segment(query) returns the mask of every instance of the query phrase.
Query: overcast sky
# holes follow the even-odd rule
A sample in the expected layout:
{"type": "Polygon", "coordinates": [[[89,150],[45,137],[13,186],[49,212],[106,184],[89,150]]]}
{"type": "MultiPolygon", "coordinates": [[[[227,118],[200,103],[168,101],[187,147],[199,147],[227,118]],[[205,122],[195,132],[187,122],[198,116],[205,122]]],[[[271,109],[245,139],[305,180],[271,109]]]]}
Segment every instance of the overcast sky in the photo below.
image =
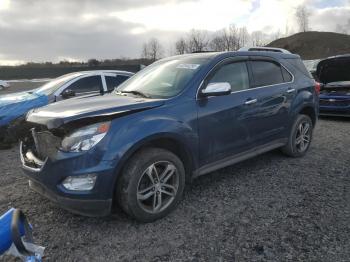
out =
{"type": "Polygon", "coordinates": [[[214,31],[229,25],[246,26],[249,32],[259,30],[272,34],[279,30],[284,33],[288,24],[289,31],[297,31],[294,14],[297,6],[304,3],[311,11],[310,24],[312,30],[323,31],[335,31],[338,26],[346,28],[350,26],[350,0],[162,0],[24,0],[0,0],[0,64],[12,64],[30,61],[40,62],[44,61],[75,60],[86,60],[90,58],[100,59],[126,57],[134,58],[140,56],[142,43],[152,37],[158,37],[168,54],[171,45],[176,38],[185,34],[193,28],[214,31]]]}

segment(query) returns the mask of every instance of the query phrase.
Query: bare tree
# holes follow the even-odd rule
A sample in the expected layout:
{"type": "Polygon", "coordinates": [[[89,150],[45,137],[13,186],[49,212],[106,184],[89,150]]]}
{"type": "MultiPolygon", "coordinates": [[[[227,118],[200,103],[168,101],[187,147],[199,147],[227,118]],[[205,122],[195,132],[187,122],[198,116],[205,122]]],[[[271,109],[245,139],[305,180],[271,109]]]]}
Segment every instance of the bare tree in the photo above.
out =
{"type": "Polygon", "coordinates": [[[210,44],[211,48],[216,51],[234,51],[238,49],[239,47],[239,28],[232,24],[232,25],[217,32],[215,36],[212,40],[210,44]]]}
{"type": "Polygon", "coordinates": [[[253,46],[264,46],[264,36],[262,32],[260,31],[255,31],[251,33],[251,41],[253,46]]]}
{"type": "Polygon", "coordinates": [[[204,51],[207,49],[209,42],[207,35],[207,34],[205,31],[192,29],[190,33],[188,38],[188,42],[187,51],[191,53],[192,52],[199,52],[204,51]]]}
{"type": "Polygon", "coordinates": [[[185,54],[187,49],[188,49],[186,41],[182,36],[181,38],[176,41],[175,46],[175,50],[176,54],[181,55],[181,54],[185,54]]]}
{"type": "Polygon", "coordinates": [[[309,31],[309,19],[310,13],[306,7],[307,6],[301,5],[297,7],[295,15],[297,19],[297,22],[299,27],[299,31],[301,32],[305,32],[309,31]]]}
{"type": "Polygon", "coordinates": [[[247,45],[249,39],[249,35],[248,31],[246,27],[241,27],[239,30],[239,39],[237,49],[238,49],[247,45]]]}
{"type": "Polygon", "coordinates": [[[226,49],[226,51],[234,51],[238,49],[239,47],[239,29],[233,24],[230,25],[230,26],[222,30],[223,40],[224,38],[226,49]]]}
{"type": "Polygon", "coordinates": [[[280,29],[279,28],[276,32],[271,35],[272,36],[271,39],[273,41],[278,39],[281,38],[282,34],[280,29]]]}
{"type": "Polygon", "coordinates": [[[155,61],[161,57],[163,53],[163,48],[157,38],[151,38],[148,42],[143,44],[142,53],[142,58],[151,59],[149,60],[155,61]]]}
{"type": "Polygon", "coordinates": [[[211,40],[209,45],[212,51],[219,51],[219,52],[223,51],[227,51],[224,38],[220,35],[217,35],[211,40]]]}
{"type": "Polygon", "coordinates": [[[141,58],[148,59],[149,55],[149,52],[148,43],[144,43],[142,47],[141,58]]]}

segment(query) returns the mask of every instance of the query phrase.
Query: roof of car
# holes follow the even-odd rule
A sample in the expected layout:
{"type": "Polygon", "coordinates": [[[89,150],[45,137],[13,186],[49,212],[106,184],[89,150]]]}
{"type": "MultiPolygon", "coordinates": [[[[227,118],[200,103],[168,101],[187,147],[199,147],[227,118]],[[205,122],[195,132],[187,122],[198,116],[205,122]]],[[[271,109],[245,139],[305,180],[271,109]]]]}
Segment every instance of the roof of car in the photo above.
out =
{"type": "Polygon", "coordinates": [[[277,58],[275,59],[282,58],[300,58],[300,56],[295,54],[291,54],[278,52],[268,51],[228,51],[224,52],[199,52],[174,56],[167,59],[172,59],[176,57],[181,58],[204,58],[210,59],[219,58],[219,57],[223,58],[240,55],[243,56],[263,56],[277,58]]]}
{"type": "Polygon", "coordinates": [[[70,73],[68,74],[73,74],[78,76],[91,74],[91,75],[95,74],[108,73],[112,73],[124,75],[130,75],[128,76],[134,75],[134,73],[126,71],[118,70],[89,70],[85,71],[79,71],[70,73]]]}

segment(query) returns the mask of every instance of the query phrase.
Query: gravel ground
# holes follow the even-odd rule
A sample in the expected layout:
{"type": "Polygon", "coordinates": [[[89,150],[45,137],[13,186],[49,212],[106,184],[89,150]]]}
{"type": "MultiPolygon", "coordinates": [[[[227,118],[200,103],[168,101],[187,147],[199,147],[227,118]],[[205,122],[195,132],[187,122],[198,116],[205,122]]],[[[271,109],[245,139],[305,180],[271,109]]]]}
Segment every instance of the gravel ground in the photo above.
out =
{"type": "Polygon", "coordinates": [[[184,199],[176,210],[164,219],[148,224],[141,224],[131,220],[121,213],[105,218],[88,218],[74,215],[57,207],[39,195],[29,190],[26,180],[21,173],[17,149],[0,151],[0,214],[12,206],[23,209],[33,224],[36,242],[47,247],[45,261],[350,261],[350,255],[350,121],[345,119],[324,119],[319,121],[314,134],[314,140],[309,152],[304,158],[298,159],[287,158],[275,151],[218,171],[197,179],[185,190],[184,199]]]}

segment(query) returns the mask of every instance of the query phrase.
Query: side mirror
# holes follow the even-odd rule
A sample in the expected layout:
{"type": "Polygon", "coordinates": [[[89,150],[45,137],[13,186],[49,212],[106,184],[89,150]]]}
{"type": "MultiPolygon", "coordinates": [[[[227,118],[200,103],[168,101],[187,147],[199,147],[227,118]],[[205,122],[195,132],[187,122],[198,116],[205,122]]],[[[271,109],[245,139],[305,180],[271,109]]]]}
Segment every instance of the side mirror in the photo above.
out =
{"type": "Polygon", "coordinates": [[[75,91],[74,91],[70,89],[67,89],[63,91],[61,95],[63,97],[61,98],[67,99],[75,96],[76,95],[75,91]]]}
{"type": "Polygon", "coordinates": [[[209,83],[206,88],[201,90],[202,97],[203,96],[207,97],[210,96],[221,96],[230,94],[232,90],[231,91],[231,87],[230,83],[226,82],[218,82],[216,83],[209,83]]]}

